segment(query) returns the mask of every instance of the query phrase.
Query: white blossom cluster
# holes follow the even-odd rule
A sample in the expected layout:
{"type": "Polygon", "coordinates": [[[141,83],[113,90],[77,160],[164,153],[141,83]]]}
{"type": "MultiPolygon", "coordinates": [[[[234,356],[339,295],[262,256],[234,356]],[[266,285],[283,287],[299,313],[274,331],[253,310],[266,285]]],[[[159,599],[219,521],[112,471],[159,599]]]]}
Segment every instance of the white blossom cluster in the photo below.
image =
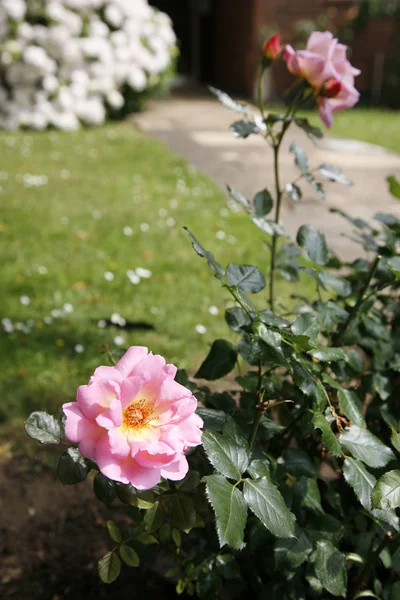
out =
{"type": "Polygon", "coordinates": [[[149,6],[147,0],[0,0],[0,128],[11,129],[23,127],[41,130],[49,126],[64,130],[75,130],[81,124],[95,125],[103,123],[108,110],[118,110],[124,107],[127,92],[139,94],[156,85],[160,77],[169,67],[176,40],[169,17],[149,6]]]}

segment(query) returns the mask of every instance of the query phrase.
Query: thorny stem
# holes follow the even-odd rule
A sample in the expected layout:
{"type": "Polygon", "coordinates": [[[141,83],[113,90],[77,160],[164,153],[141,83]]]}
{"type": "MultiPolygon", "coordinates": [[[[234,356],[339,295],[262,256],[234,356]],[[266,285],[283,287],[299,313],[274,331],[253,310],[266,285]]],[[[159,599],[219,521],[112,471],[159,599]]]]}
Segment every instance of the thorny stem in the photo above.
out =
{"type": "Polygon", "coordinates": [[[365,282],[359,293],[356,303],[350,311],[346,320],[338,330],[332,341],[332,345],[336,346],[345,331],[346,331],[350,324],[356,317],[360,307],[364,299],[364,296],[374,276],[377,269],[382,256],[377,254],[374,261],[371,266],[371,269],[365,282]]]}

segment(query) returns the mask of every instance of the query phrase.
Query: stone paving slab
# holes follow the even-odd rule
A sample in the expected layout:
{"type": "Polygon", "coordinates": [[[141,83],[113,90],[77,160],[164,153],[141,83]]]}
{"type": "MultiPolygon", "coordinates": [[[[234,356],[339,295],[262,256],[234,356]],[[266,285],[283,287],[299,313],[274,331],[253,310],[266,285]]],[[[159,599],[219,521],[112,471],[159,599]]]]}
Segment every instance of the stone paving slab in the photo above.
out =
{"type": "MultiPolygon", "coordinates": [[[[331,164],[341,168],[354,183],[351,188],[326,182],[327,199],[321,202],[307,183],[302,182],[303,200],[297,204],[285,197],[282,208],[282,222],[287,232],[293,237],[301,225],[307,223],[314,225],[326,234],[329,246],[346,261],[358,256],[363,250],[343,234],[351,234],[352,229],[343,218],[329,212],[328,208],[340,208],[355,217],[371,220],[376,212],[389,212],[400,218],[400,202],[393,198],[387,190],[386,177],[392,174],[400,176],[400,155],[388,151],[381,147],[352,140],[342,140],[326,138],[314,144],[299,128],[292,127],[287,134],[281,151],[282,183],[293,181],[299,175],[288,146],[294,140],[306,150],[311,168],[323,163],[331,164]]],[[[265,141],[260,136],[251,136],[245,140],[234,138],[229,130],[230,124],[241,117],[235,113],[227,110],[215,99],[201,91],[194,95],[174,95],[167,99],[152,102],[147,112],[135,116],[135,121],[140,128],[163,141],[176,152],[216,181],[225,190],[228,183],[251,198],[257,192],[266,187],[272,191],[274,186],[272,153],[265,141]]]]}

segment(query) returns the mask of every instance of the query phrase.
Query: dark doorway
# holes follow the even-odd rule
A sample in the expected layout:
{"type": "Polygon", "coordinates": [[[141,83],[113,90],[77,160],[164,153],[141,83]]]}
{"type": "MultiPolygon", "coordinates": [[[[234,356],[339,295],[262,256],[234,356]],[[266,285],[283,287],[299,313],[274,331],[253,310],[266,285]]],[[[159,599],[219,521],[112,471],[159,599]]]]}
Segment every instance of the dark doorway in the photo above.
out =
{"type": "Polygon", "coordinates": [[[183,75],[189,76],[198,81],[212,83],[214,79],[215,67],[215,0],[149,0],[149,4],[168,14],[171,18],[178,41],[180,50],[180,56],[178,62],[178,72],[183,75]]]}

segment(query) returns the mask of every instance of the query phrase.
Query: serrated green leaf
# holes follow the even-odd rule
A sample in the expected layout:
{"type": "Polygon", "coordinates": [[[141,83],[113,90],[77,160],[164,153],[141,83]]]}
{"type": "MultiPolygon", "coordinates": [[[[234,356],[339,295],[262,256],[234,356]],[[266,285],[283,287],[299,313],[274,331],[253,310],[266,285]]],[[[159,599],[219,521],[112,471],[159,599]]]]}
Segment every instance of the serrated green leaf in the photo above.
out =
{"type": "Polygon", "coordinates": [[[248,444],[247,440],[244,436],[243,432],[239,425],[232,417],[228,415],[226,423],[224,424],[222,433],[224,437],[230,438],[238,445],[242,447],[248,452],[248,444]]]}
{"type": "Polygon", "coordinates": [[[356,350],[352,348],[348,351],[347,356],[347,358],[349,366],[358,374],[362,374],[364,367],[364,361],[360,353],[356,350]]]}
{"type": "Polygon", "coordinates": [[[319,168],[320,173],[330,181],[333,182],[339,183],[346,186],[352,186],[353,182],[345,175],[343,173],[340,169],[334,166],[326,164],[322,164],[319,168]]]}
{"type": "Polygon", "coordinates": [[[330,593],[335,596],[345,596],[347,587],[347,573],[345,556],[334,547],[332,543],[326,540],[318,541],[315,558],[315,571],[324,588],[330,593]]]}
{"type": "Polygon", "coordinates": [[[43,411],[38,411],[31,413],[25,422],[25,429],[29,436],[43,444],[59,444],[61,439],[61,428],[59,422],[51,415],[43,411]]]}
{"type": "Polygon", "coordinates": [[[318,279],[323,285],[328,287],[332,289],[342,296],[347,297],[351,295],[352,291],[351,284],[343,279],[339,278],[335,276],[331,273],[322,269],[318,274],[318,279]]]}
{"type": "Polygon", "coordinates": [[[289,149],[290,153],[294,155],[295,159],[295,163],[296,165],[302,173],[306,173],[309,168],[307,155],[303,148],[302,148],[293,141],[289,149]]]}
{"type": "Polygon", "coordinates": [[[270,464],[267,460],[255,459],[250,464],[247,469],[248,472],[253,479],[257,479],[261,477],[265,477],[269,478],[271,477],[270,464]]]}
{"type": "Polygon", "coordinates": [[[264,362],[290,368],[288,361],[283,353],[281,345],[282,343],[282,337],[278,332],[270,330],[263,322],[258,322],[253,324],[253,330],[256,335],[261,341],[262,358],[264,362]]]}
{"type": "Polygon", "coordinates": [[[95,477],[93,482],[94,492],[96,496],[99,500],[105,504],[111,504],[116,496],[116,489],[115,482],[111,480],[99,472],[95,477]]]}
{"type": "Polygon", "coordinates": [[[313,315],[307,313],[298,315],[295,320],[291,325],[291,329],[294,334],[298,336],[302,335],[307,337],[315,341],[318,335],[320,328],[318,321],[313,315]]]}
{"type": "Polygon", "coordinates": [[[345,352],[341,349],[333,347],[319,346],[319,347],[309,350],[308,353],[310,355],[314,358],[322,362],[329,362],[346,361],[347,359],[345,352]]]}
{"type": "Polygon", "coordinates": [[[216,470],[227,477],[238,481],[246,470],[249,463],[249,454],[248,449],[236,443],[233,439],[212,431],[205,431],[202,436],[202,441],[204,449],[209,460],[216,470]]]}
{"type": "Polygon", "coordinates": [[[165,497],[165,501],[168,512],[169,515],[173,524],[181,530],[186,531],[192,529],[196,522],[196,514],[195,507],[192,500],[188,495],[179,492],[165,497]]]}
{"type": "Polygon", "coordinates": [[[234,308],[227,309],[225,315],[225,319],[230,328],[237,333],[241,331],[242,328],[250,326],[252,322],[250,317],[244,309],[240,307],[232,307],[234,308]]]}
{"type": "Polygon", "coordinates": [[[105,583],[109,584],[115,581],[118,577],[120,573],[121,567],[121,563],[119,557],[113,552],[108,552],[103,558],[98,561],[98,571],[100,579],[105,583]]]}
{"type": "Polygon", "coordinates": [[[277,540],[275,544],[274,552],[276,568],[279,570],[287,565],[293,569],[297,569],[307,560],[313,549],[312,545],[306,534],[306,532],[296,527],[296,537],[294,538],[277,540]]]}
{"type": "Polygon", "coordinates": [[[400,508],[400,470],[393,470],[384,474],[376,483],[372,492],[372,504],[373,508],[384,510],[400,508]]]}
{"type": "Polygon", "coordinates": [[[389,185],[389,190],[392,195],[398,199],[400,199],[400,183],[395,176],[387,176],[387,181],[389,185]]]}
{"type": "Polygon", "coordinates": [[[317,473],[316,468],[312,459],[305,453],[296,449],[290,448],[284,451],[283,456],[285,469],[294,476],[297,477],[305,476],[308,477],[314,477],[317,473]]]}
{"type": "Polygon", "coordinates": [[[125,544],[122,544],[119,549],[120,555],[123,562],[129,566],[134,567],[138,567],[140,563],[140,561],[139,557],[134,549],[129,546],[125,544]]]}
{"type": "Polygon", "coordinates": [[[314,140],[323,138],[323,133],[321,129],[310,124],[307,118],[296,118],[295,121],[296,125],[304,131],[310,139],[314,140]]]}
{"type": "Polygon", "coordinates": [[[350,451],[354,457],[359,459],[372,468],[384,467],[388,462],[394,458],[393,451],[382,442],[368,430],[355,425],[346,429],[339,437],[339,441],[342,446],[350,451]]]}
{"type": "Polygon", "coordinates": [[[232,485],[221,475],[216,474],[206,477],[205,476],[207,496],[215,512],[217,530],[220,546],[227,544],[238,551],[244,547],[244,530],[247,518],[247,507],[241,491],[236,487],[232,485]]]}
{"type": "Polygon", "coordinates": [[[86,464],[84,459],[80,454],[77,448],[70,447],[59,457],[57,468],[57,476],[64,485],[70,485],[78,483],[84,480],[88,474],[90,470],[86,464]]]}
{"type": "Polygon", "coordinates": [[[266,284],[265,277],[258,268],[252,265],[240,265],[233,263],[229,263],[227,267],[227,275],[229,284],[236,287],[245,292],[256,293],[264,289],[266,284]]]}
{"type": "Polygon", "coordinates": [[[165,511],[164,512],[164,507],[162,503],[158,501],[151,508],[146,511],[143,519],[143,523],[147,532],[155,531],[160,528],[163,523],[165,511]]]}
{"type": "Polygon", "coordinates": [[[229,95],[222,91],[214,87],[209,86],[209,90],[215,95],[224,107],[228,109],[245,115],[249,114],[249,109],[247,105],[238,102],[232,99],[229,95]]]}
{"type": "Polygon", "coordinates": [[[149,545],[158,544],[158,542],[157,538],[153,535],[149,533],[144,532],[138,534],[135,539],[140,543],[144,545],[149,545]]]}
{"type": "Polygon", "coordinates": [[[281,494],[277,487],[267,478],[263,477],[255,481],[247,479],[244,484],[244,498],[247,505],[269,531],[278,538],[289,538],[294,537],[295,529],[295,516],[289,511],[281,494]]]}
{"type": "Polygon", "coordinates": [[[365,420],[362,414],[362,404],[358,396],[355,391],[344,389],[340,389],[338,392],[338,396],[340,408],[344,414],[351,423],[360,427],[366,427],[365,420]]]}
{"type": "Polygon", "coordinates": [[[335,435],[332,430],[330,425],[323,414],[319,411],[315,411],[313,418],[313,423],[315,428],[321,430],[322,434],[322,442],[326,449],[333,455],[338,457],[342,456],[340,445],[335,435]]]}
{"type": "Polygon", "coordinates": [[[300,187],[296,184],[294,183],[287,183],[285,186],[285,192],[286,192],[292,201],[296,202],[300,202],[302,198],[302,191],[300,187]]]}
{"type": "Polygon", "coordinates": [[[269,214],[273,207],[273,199],[270,193],[266,188],[256,194],[253,201],[256,217],[264,217],[269,214]]]}
{"type": "Polygon", "coordinates": [[[297,236],[297,242],[299,246],[305,249],[310,259],[318,265],[325,265],[328,260],[328,250],[326,242],[325,235],[320,232],[312,225],[302,225],[298,231],[297,236]]]}
{"type": "Polygon", "coordinates": [[[252,212],[252,208],[250,203],[248,199],[240,192],[232,186],[227,185],[227,190],[232,199],[240,206],[250,213],[252,212]]]}
{"type": "Polygon", "coordinates": [[[391,442],[394,448],[399,452],[400,452],[400,433],[394,431],[391,436],[391,442]]]}
{"type": "Polygon", "coordinates": [[[184,227],[190,238],[194,249],[197,254],[201,257],[205,258],[210,266],[214,271],[217,278],[221,279],[225,275],[225,271],[221,265],[216,261],[212,253],[206,250],[195,237],[190,231],[187,227],[184,227]]]}
{"type": "Polygon", "coordinates": [[[306,508],[317,514],[324,514],[321,504],[321,497],[316,479],[303,476],[294,483],[292,490],[301,507],[306,508]]]}
{"type": "Polygon", "coordinates": [[[200,483],[200,477],[197,472],[193,470],[189,470],[185,478],[179,481],[175,482],[175,487],[176,485],[177,490],[184,492],[190,492],[194,490],[200,483]]]}
{"type": "Polygon", "coordinates": [[[119,543],[123,540],[121,531],[117,525],[111,520],[110,520],[108,521],[107,522],[107,526],[108,532],[110,536],[115,542],[119,543]]]}
{"type": "Polygon", "coordinates": [[[195,375],[195,378],[210,380],[216,380],[226,375],[232,371],[235,366],[237,358],[237,352],[231,343],[222,339],[219,339],[214,341],[208,355],[195,375]]]}
{"type": "Polygon", "coordinates": [[[221,431],[223,426],[226,421],[227,416],[225,412],[221,410],[216,410],[208,408],[199,407],[196,412],[202,419],[204,423],[204,429],[210,429],[214,431],[221,431]]]}
{"type": "Polygon", "coordinates": [[[400,275],[400,256],[396,256],[387,260],[387,263],[386,263],[389,268],[396,276],[400,275]]]}
{"type": "Polygon", "coordinates": [[[248,137],[252,134],[256,135],[260,133],[258,126],[254,122],[245,120],[240,120],[235,122],[230,126],[230,130],[234,137],[246,139],[248,137]]]}

